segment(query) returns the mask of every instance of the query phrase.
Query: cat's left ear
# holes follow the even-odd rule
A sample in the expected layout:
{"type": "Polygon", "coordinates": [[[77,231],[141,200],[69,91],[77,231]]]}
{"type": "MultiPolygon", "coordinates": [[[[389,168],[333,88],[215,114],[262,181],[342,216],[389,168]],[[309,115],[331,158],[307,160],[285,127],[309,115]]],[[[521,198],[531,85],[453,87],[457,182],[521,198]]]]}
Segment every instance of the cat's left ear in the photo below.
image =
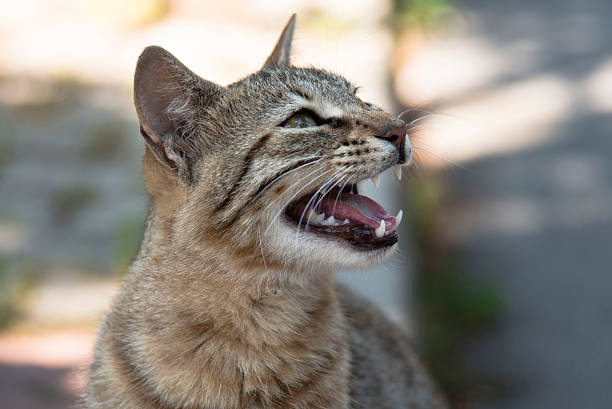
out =
{"type": "Polygon", "coordinates": [[[197,76],[172,55],[161,47],[153,46],[146,48],[139,58],[134,79],[134,100],[141,127],[141,133],[151,151],[160,162],[171,169],[177,169],[180,176],[190,175],[191,164],[197,159],[198,147],[207,142],[197,133],[198,116],[202,111],[215,104],[225,92],[225,88],[197,76]]]}
{"type": "Polygon", "coordinates": [[[275,68],[281,66],[290,66],[290,54],[296,18],[296,14],[293,14],[284,29],[271,54],[266,61],[263,67],[266,68],[275,68]]]}

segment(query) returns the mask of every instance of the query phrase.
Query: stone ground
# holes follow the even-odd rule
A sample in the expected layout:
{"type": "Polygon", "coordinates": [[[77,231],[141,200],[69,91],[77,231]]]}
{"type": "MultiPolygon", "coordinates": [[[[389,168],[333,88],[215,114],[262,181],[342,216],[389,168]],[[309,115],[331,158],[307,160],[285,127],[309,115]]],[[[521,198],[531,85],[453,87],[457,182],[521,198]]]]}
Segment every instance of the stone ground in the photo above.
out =
{"type": "MultiPolygon", "coordinates": [[[[461,3],[456,32],[448,39],[435,40],[424,54],[434,61],[448,63],[417,96],[439,100],[436,110],[450,114],[432,125],[431,142],[442,157],[461,162],[457,166],[449,164],[445,173],[447,193],[442,216],[446,238],[470,274],[492,281],[501,288],[508,308],[498,328],[470,347],[466,364],[498,375],[508,387],[504,395],[476,401],[474,408],[505,409],[543,409],[578,408],[603,409],[612,407],[612,258],[612,102],[612,3],[604,1],[502,1],[466,0],[461,3]],[[456,70],[448,70],[459,49],[467,61],[455,60],[456,70]],[[462,71],[464,65],[479,68],[477,79],[473,77],[474,70],[462,71]]],[[[411,73],[403,79],[409,83],[411,73]]]]}
{"type": "Polygon", "coordinates": [[[0,392],[3,408],[18,409],[66,409],[76,407],[85,385],[85,369],[91,354],[91,347],[94,341],[93,328],[80,329],[59,330],[3,335],[0,339],[0,392]]]}

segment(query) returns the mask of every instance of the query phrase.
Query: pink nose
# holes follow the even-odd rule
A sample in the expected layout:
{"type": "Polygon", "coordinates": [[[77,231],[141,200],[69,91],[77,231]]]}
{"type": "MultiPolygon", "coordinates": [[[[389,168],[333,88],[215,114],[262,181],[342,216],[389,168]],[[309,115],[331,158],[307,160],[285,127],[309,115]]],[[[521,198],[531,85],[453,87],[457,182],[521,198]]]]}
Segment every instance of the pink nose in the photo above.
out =
{"type": "Polygon", "coordinates": [[[384,136],[379,136],[380,139],[383,139],[393,144],[397,148],[399,155],[399,164],[402,164],[406,162],[405,146],[405,142],[407,133],[407,125],[401,120],[397,120],[392,123],[390,128],[384,136]]]}
{"type": "Polygon", "coordinates": [[[388,141],[393,144],[399,149],[403,148],[405,137],[407,133],[407,127],[404,123],[403,125],[394,127],[389,130],[382,138],[388,141]]]}

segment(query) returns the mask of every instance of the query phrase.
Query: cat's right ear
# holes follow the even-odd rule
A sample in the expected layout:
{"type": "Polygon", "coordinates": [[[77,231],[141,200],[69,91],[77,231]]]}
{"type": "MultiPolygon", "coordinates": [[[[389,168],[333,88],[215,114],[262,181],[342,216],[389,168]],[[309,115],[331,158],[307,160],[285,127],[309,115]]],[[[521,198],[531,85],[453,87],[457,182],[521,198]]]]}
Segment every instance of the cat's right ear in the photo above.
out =
{"type": "Polygon", "coordinates": [[[145,49],[139,58],[134,76],[134,98],[136,110],[140,121],[141,134],[158,160],[172,169],[178,169],[180,176],[189,174],[191,165],[197,155],[195,140],[200,135],[194,135],[193,124],[197,122],[198,113],[218,100],[225,91],[224,87],[202,79],[182,64],[178,59],[161,47],[151,46],[145,49]]]}
{"type": "Polygon", "coordinates": [[[281,34],[273,51],[264,64],[263,68],[275,68],[281,66],[286,66],[290,65],[290,54],[296,18],[296,14],[294,13],[286,25],[281,34]]]}

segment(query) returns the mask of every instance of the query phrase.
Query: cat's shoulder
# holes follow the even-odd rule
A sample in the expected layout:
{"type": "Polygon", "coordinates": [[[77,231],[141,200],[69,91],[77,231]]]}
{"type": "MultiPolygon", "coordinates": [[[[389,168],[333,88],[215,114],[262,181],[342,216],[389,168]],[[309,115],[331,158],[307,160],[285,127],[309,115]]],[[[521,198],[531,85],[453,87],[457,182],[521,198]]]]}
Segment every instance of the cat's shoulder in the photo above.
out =
{"type": "Polygon", "coordinates": [[[412,341],[404,331],[394,323],[382,312],[380,308],[344,285],[337,284],[336,288],[339,302],[355,348],[363,347],[369,350],[397,358],[401,360],[410,360],[415,353],[415,349],[412,341]]]}
{"type": "Polygon", "coordinates": [[[350,385],[353,408],[384,408],[441,409],[447,407],[442,396],[432,382],[424,366],[419,359],[412,341],[403,330],[396,325],[374,304],[342,285],[336,286],[339,301],[348,330],[351,353],[351,370],[350,385]]]}

